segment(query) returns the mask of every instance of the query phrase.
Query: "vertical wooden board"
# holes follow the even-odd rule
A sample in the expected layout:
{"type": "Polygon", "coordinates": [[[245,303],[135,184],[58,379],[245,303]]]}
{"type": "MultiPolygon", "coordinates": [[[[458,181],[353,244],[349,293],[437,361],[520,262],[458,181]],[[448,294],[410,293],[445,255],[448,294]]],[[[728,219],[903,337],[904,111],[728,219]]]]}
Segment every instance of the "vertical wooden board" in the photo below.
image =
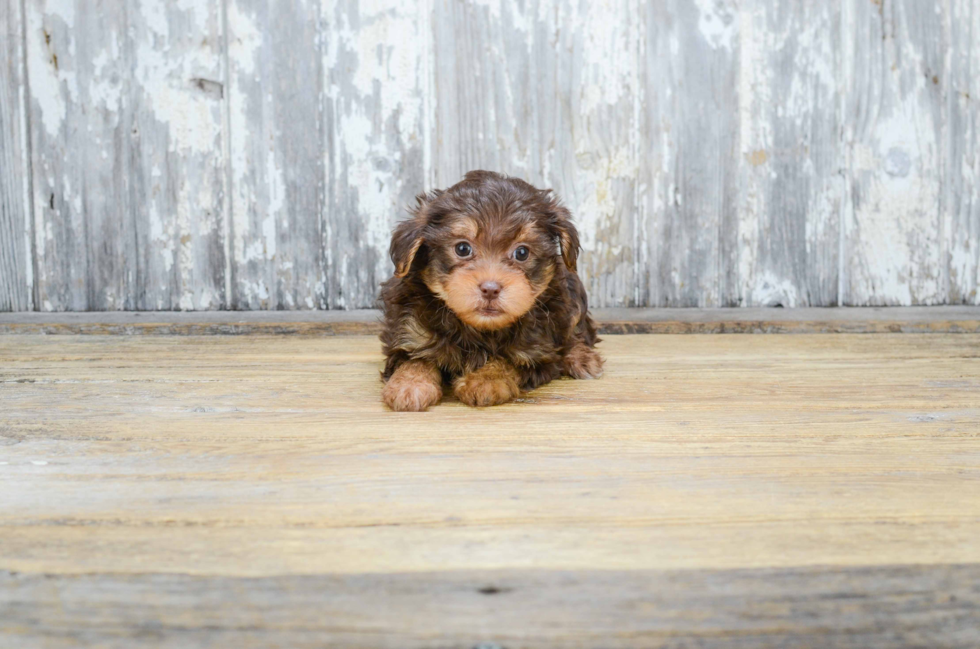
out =
{"type": "Polygon", "coordinates": [[[406,217],[405,208],[414,202],[413,197],[425,188],[424,153],[424,54],[428,37],[424,17],[426,4],[384,0],[359,2],[355,0],[325,0],[323,4],[323,66],[327,81],[322,96],[326,138],[326,211],[323,226],[325,303],[328,308],[358,308],[374,306],[380,282],[390,277],[392,267],[387,253],[393,224],[406,217]]]}
{"type": "Polygon", "coordinates": [[[739,16],[735,0],[672,0],[643,4],[641,49],[643,98],[640,134],[640,215],[638,239],[641,252],[640,303],[652,306],[695,307],[738,305],[737,246],[739,179],[739,126],[738,112],[739,16]]]}
{"type": "Polygon", "coordinates": [[[30,0],[27,4],[27,56],[31,109],[32,157],[38,308],[47,311],[135,308],[135,242],[131,204],[127,182],[130,172],[129,139],[131,135],[131,112],[128,97],[128,42],[124,11],[91,12],[81,2],[30,0]]]}
{"type": "Polygon", "coordinates": [[[830,306],[838,304],[839,229],[843,192],[840,107],[838,99],[841,6],[833,2],[786,2],[782,0],[751,0],[740,7],[739,126],[741,174],[738,233],[740,304],[748,306],[830,306]]]}
{"type": "Polygon", "coordinates": [[[323,67],[319,0],[231,0],[228,5],[230,143],[233,223],[234,309],[310,309],[327,307],[323,278],[322,238],[325,191],[324,160],[329,154],[324,136],[322,113],[323,67]]]}
{"type": "Polygon", "coordinates": [[[552,4],[546,1],[537,6],[538,31],[533,57],[554,62],[537,73],[539,80],[547,73],[550,82],[531,90],[536,94],[551,87],[554,105],[539,117],[539,142],[547,143],[542,175],[548,177],[575,215],[583,248],[578,267],[593,307],[635,305],[636,186],[638,165],[637,129],[638,43],[641,33],[634,19],[638,10],[634,3],[616,1],[600,2],[581,0],[552,4]]]}
{"type": "Polygon", "coordinates": [[[946,290],[941,228],[944,163],[944,60],[948,39],[943,28],[942,4],[905,0],[874,1],[846,0],[843,6],[844,137],[847,150],[847,184],[843,216],[841,300],[844,305],[911,305],[944,303],[946,290]]]}
{"type": "Polygon", "coordinates": [[[946,228],[949,271],[948,302],[958,304],[980,304],[980,141],[980,28],[980,5],[974,0],[950,0],[950,62],[948,74],[949,80],[947,91],[948,113],[947,140],[948,154],[946,202],[947,218],[946,228]]]}
{"type": "Polygon", "coordinates": [[[23,45],[23,19],[21,2],[6,0],[0,4],[0,311],[27,311],[33,309],[33,274],[30,235],[30,220],[29,164],[23,45]]]}
{"type": "Polygon", "coordinates": [[[159,0],[108,6],[97,12],[85,2],[30,0],[28,7],[28,65],[31,94],[32,153],[39,302],[43,310],[185,309],[218,307],[224,302],[221,208],[224,173],[221,139],[221,14],[216,0],[203,5],[189,2],[174,4],[159,0]]]}
{"type": "Polygon", "coordinates": [[[227,173],[223,134],[225,78],[222,0],[129,0],[125,9],[132,59],[123,62],[133,70],[129,98],[132,108],[132,135],[128,143],[128,180],[136,249],[136,308],[147,310],[200,310],[227,307],[224,197],[227,173]]]}
{"type": "Polygon", "coordinates": [[[436,4],[432,19],[436,103],[433,121],[435,178],[441,188],[457,182],[467,170],[484,168],[522,177],[538,187],[552,187],[572,211],[584,245],[578,268],[594,307],[635,304],[635,224],[637,41],[639,32],[633,19],[637,7],[628,2],[545,1],[525,3],[505,0],[486,2],[456,2],[445,0],[436,4]]]}
{"type": "Polygon", "coordinates": [[[544,61],[544,48],[535,48],[537,38],[546,38],[546,25],[538,22],[534,3],[519,3],[509,0],[486,3],[440,0],[435,3],[431,16],[434,105],[433,133],[434,179],[436,187],[443,188],[456,184],[469,170],[486,169],[520,177],[535,185],[550,182],[542,173],[542,145],[537,127],[540,115],[555,111],[552,85],[544,92],[535,84],[554,83],[554,61],[544,61]]]}

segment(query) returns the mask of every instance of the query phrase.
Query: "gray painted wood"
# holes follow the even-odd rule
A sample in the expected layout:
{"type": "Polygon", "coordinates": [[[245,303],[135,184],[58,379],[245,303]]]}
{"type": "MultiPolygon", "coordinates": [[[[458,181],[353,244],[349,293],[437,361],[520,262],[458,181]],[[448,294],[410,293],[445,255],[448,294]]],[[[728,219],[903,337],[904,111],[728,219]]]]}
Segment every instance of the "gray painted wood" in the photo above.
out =
{"type": "Polygon", "coordinates": [[[221,7],[217,0],[205,3],[129,2],[113,10],[95,11],[83,1],[53,5],[41,0],[27,2],[27,44],[30,91],[39,306],[44,310],[185,309],[219,308],[225,304],[222,195],[226,178],[221,136],[223,82],[221,7]]]}
{"type": "Polygon", "coordinates": [[[842,277],[842,303],[849,305],[937,304],[946,301],[945,270],[941,264],[944,150],[944,77],[948,35],[943,27],[945,7],[939,4],[905,0],[873,3],[862,0],[846,0],[843,4],[842,64],[845,81],[844,136],[847,149],[847,190],[843,212],[842,277]]]}
{"type": "Polygon", "coordinates": [[[233,309],[304,309],[327,308],[322,248],[325,189],[324,154],[327,150],[321,102],[324,86],[322,51],[325,40],[321,32],[319,1],[229,0],[228,7],[230,141],[233,284],[233,309]]]}
{"type": "MultiPolygon", "coordinates": [[[[980,101],[980,0],[796,3],[785,0],[676,0],[603,4],[581,0],[383,0],[212,0],[202,3],[131,0],[95,11],[89,3],[26,0],[26,79],[4,72],[2,212],[0,224],[0,309],[348,309],[374,306],[378,285],[392,271],[386,252],[390,230],[419,191],[452,184],[473,167],[500,170],[556,190],[576,216],[585,246],[579,268],[595,306],[798,306],[980,303],[980,158],[977,142],[980,101]],[[21,94],[30,114],[17,116],[21,94]],[[30,142],[17,133],[29,124],[30,142]]],[[[4,70],[18,70],[17,20],[5,20],[4,70]]],[[[16,18],[21,3],[9,0],[3,10],[16,18]]]]}
{"type": "Polygon", "coordinates": [[[738,116],[740,31],[738,7],[733,1],[712,2],[689,0],[672,0],[660,3],[644,3],[640,84],[643,90],[638,140],[641,144],[639,190],[641,198],[637,244],[642,277],[639,304],[655,306],[729,306],[738,304],[737,258],[738,228],[739,121],[738,116]]]}
{"type": "Polygon", "coordinates": [[[738,270],[741,305],[795,307],[838,303],[839,230],[844,184],[840,172],[844,162],[840,134],[842,124],[838,96],[840,81],[840,4],[831,2],[779,2],[756,0],[742,3],[739,75],[740,165],[741,175],[738,232],[738,270]]]}
{"type": "Polygon", "coordinates": [[[116,11],[100,17],[93,12],[77,11],[74,2],[49,8],[46,3],[27,3],[27,47],[31,110],[32,164],[36,231],[38,306],[45,311],[127,308],[135,308],[133,274],[123,270],[134,267],[133,211],[124,179],[130,174],[124,143],[130,134],[126,116],[131,110],[131,101],[123,101],[126,58],[121,49],[129,46],[122,14],[116,11]],[[115,43],[115,51],[100,46],[115,43]],[[104,54],[97,60],[96,48],[104,54]]]}
{"type": "Polygon", "coordinates": [[[74,647],[80,644],[126,648],[139,644],[185,649],[209,647],[448,647],[466,649],[474,647],[823,647],[865,649],[901,647],[974,648],[980,643],[980,596],[976,587],[980,565],[943,565],[663,571],[570,571],[520,570],[419,572],[406,574],[292,575],[235,578],[217,575],[151,574],[26,574],[0,571],[0,631],[15,647],[74,647]]]}
{"type": "Polygon", "coordinates": [[[555,155],[536,139],[542,119],[553,125],[557,109],[553,90],[555,60],[547,39],[547,23],[538,19],[537,2],[462,3],[451,0],[442,0],[435,3],[430,16],[432,35],[433,66],[437,82],[434,88],[432,127],[433,131],[434,185],[441,188],[454,184],[470,169],[490,169],[524,178],[533,184],[544,185],[552,182],[551,174],[543,169],[543,157],[555,155]],[[549,89],[544,92],[535,91],[542,83],[549,89]]]}
{"type": "Polygon", "coordinates": [[[948,303],[980,304],[980,200],[980,4],[975,0],[950,0],[949,25],[950,30],[948,84],[946,89],[948,110],[946,137],[948,160],[946,189],[944,197],[948,219],[946,225],[948,262],[949,266],[948,303]]]}
{"type": "Polygon", "coordinates": [[[0,3],[0,312],[33,310],[33,264],[30,243],[31,235],[27,119],[25,99],[22,4],[8,0],[0,3]]]}
{"type": "Polygon", "coordinates": [[[137,258],[136,302],[141,310],[214,309],[227,307],[225,198],[227,183],[223,101],[225,78],[222,0],[174,2],[166,0],[129,0],[126,11],[131,39],[134,43],[132,89],[135,136],[128,144],[133,162],[129,171],[134,205],[137,258]]]}
{"type": "Polygon", "coordinates": [[[391,229],[395,222],[407,217],[405,210],[425,185],[425,58],[428,36],[424,2],[408,3],[398,0],[367,2],[331,0],[323,6],[325,91],[323,95],[323,116],[326,132],[327,191],[324,224],[325,301],[328,308],[358,308],[374,306],[379,283],[391,276],[392,267],[387,254],[391,229]]]}

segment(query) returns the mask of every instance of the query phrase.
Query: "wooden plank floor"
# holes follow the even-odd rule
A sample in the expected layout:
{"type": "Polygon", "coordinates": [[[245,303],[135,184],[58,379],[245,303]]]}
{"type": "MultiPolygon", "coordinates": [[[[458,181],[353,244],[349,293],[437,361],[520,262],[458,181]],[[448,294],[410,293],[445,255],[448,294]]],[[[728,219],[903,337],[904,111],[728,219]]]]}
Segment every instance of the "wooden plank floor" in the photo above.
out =
{"type": "Polygon", "coordinates": [[[0,336],[0,647],[142,646],[187,647],[475,647],[792,646],[863,647],[980,647],[980,334],[868,334],[771,336],[708,335],[610,336],[601,344],[608,372],[599,382],[560,380],[506,406],[476,411],[448,399],[428,413],[388,413],[379,402],[379,343],[372,336],[0,336]]]}

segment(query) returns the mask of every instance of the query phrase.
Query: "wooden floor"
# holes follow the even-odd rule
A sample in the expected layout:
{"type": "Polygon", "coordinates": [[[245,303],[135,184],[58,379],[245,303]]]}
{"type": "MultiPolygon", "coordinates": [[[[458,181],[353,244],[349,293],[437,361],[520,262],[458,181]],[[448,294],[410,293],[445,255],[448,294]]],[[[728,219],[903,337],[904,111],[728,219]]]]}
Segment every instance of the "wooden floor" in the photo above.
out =
{"type": "Polygon", "coordinates": [[[611,335],[600,345],[609,362],[601,381],[558,381],[506,406],[476,411],[448,399],[428,413],[388,413],[379,402],[379,344],[373,336],[0,336],[0,647],[327,647],[600,647],[681,646],[980,647],[980,334],[841,335],[611,335]]]}

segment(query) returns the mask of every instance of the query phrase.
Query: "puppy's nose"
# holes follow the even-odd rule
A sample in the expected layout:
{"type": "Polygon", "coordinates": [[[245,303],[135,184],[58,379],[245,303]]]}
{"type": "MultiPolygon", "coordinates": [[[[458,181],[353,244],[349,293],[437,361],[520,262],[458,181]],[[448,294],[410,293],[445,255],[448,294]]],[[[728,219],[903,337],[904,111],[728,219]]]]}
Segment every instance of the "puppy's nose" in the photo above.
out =
{"type": "Polygon", "coordinates": [[[499,296],[501,289],[500,285],[496,282],[492,281],[488,281],[480,284],[480,289],[484,298],[490,300],[497,298],[499,296]]]}

